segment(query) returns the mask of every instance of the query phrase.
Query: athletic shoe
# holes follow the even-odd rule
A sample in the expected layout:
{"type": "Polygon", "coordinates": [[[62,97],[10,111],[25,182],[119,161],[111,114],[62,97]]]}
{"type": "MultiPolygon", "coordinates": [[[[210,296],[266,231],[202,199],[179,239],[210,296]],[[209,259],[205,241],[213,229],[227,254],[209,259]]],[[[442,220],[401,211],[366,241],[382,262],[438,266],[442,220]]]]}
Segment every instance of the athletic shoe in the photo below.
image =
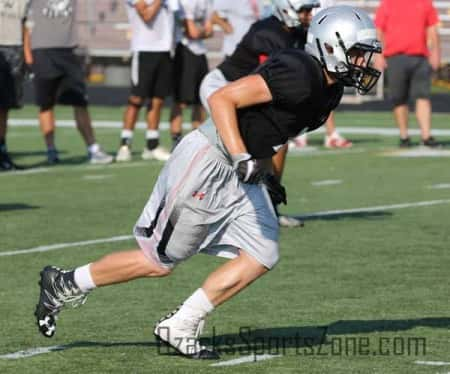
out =
{"type": "Polygon", "coordinates": [[[219,355],[216,351],[207,349],[206,347],[200,345],[199,338],[205,323],[204,319],[189,318],[183,318],[179,316],[179,311],[180,307],[179,307],[161,319],[156,325],[154,330],[154,334],[157,340],[166,344],[173,348],[182,355],[188,358],[197,359],[220,359],[219,355]]]}
{"type": "Polygon", "coordinates": [[[442,144],[437,141],[434,137],[430,136],[430,137],[426,139],[421,141],[421,145],[426,147],[433,148],[437,148],[442,146],[442,144]]]}
{"type": "Polygon", "coordinates": [[[55,149],[48,149],[47,152],[47,160],[48,164],[55,164],[59,163],[59,154],[57,150],[55,149]]]}
{"type": "Polygon", "coordinates": [[[282,227],[292,228],[295,227],[304,227],[304,222],[301,220],[291,216],[279,215],[278,218],[279,225],[282,227]]]}
{"type": "Polygon", "coordinates": [[[21,170],[24,168],[23,167],[16,165],[11,159],[7,151],[0,151],[0,171],[6,171],[21,170]]]}
{"type": "Polygon", "coordinates": [[[90,164],[109,164],[113,162],[114,158],[100,149],[98,151],[93,153],[89,152],[88,156],[90,164]]]}
{"type": "Polygon", "coordinates": [[[40,295],[38,304],[36,306],[35,315],[37,319],[37,324],[40,332],[46,337],[50,338],[55,334],[57,316],[65,304],[71,304],[74,308],[85,303],[87,297],[87,293],[83,293],[74,282],[73,277],[73,272],[67,272],[53,266],[47,266],[40,273],[41,278],[39,283],[40,289],[40,295]]]}
{"type": "Polygon", "coordinates": [[[164,148],[160,146],[159,146],[152,150],[147,149],[149,148],[145,148],[142,153],[142,159],[146,160],[150,160],[167,161],[170,157],[170,152],[169,152],[164,148]]]}
{"type": "Polygon", "coordinates": [[[335,149],[338,148],[348,148],[352,147],[353,143],[350,141],[344,138],[339,134],[335,131],[333,134],[329,136],[325,136],[324,143],[325,148],[335,149]]]}
{"type": "Polygon", "coordinates": [[[288,147],[290,150],[301,149],[308,147],[308,143],[307,136],[306,134],[303,134],[296,137],[289,141],[288,146],[288,147]]]}
{"type": "Polygon", "coordinates": [[[131,161],[132,157],[132,154],[129,146],[127,145],[122,145],[119,149],[115,158],[116,162],[127,162],[131,161]]]}
{"type": "Polygon", "coordinates": [[[408,137],[406,138],[400,138],[399,145],[400,148],[408,148],[412,147],[412,143],[410,138],[408,137]]]}

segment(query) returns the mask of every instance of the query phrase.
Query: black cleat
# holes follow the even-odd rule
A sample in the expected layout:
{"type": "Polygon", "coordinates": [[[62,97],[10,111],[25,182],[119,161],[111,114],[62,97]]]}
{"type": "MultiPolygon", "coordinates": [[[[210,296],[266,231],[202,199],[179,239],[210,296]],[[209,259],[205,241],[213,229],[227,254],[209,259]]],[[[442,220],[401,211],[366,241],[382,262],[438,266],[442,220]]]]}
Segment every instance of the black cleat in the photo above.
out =
{"type": "Polygon", "coordinates": [[[430,136],[430,137],[426,139],[422,139],[421,144],[423,146],[431,148],[437,148],[442,146],[442,144],[437,141],[434,137],[430,136]]]}
{"type": "Polygon", "coordinates": [[[408,148],[412,147],[412,143],[410,138],[408,137],[406,138],[400,138],[399,145],[400,148],[408,148]]]}
{"type": "Polygon", "coordinates": [[[55,149],[48,149],[47,152],[47,163],[51,165],[58,164],[60,160],[59,159],[59,154],[57,150],[55,149]]]}
{"type": "Polygon", "coordinates": [[[8,171],[19,170],[23,170],[23,167],[16,165],[11,159],[7,151],[3,150],[1,151],[0,152],[0,171],[8,171]]]}
{"type": "Polygon", "coordinates": [[[39,282],[40,290],[40,297],[34,314],[37,319],[37,324],[40,332],[46,337],[50,338],[54,335],[56,328],[56,323],[57,317],[64,305],[71,304],[74,308],[85,303],[87,297],[87,293],[83,293],[74,282],[73,277],[73,271],[65,271],[53,266],[46,266],[40,273],[41,278],[39,282]]]}

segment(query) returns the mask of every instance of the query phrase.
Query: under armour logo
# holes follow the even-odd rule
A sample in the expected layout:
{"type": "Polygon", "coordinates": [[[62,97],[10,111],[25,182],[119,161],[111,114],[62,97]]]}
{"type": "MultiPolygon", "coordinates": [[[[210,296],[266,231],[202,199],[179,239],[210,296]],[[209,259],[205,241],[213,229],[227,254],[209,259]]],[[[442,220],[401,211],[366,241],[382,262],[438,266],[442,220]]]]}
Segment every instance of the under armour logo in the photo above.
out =
{"type": "Polygon", "coordinates": [[[201,201],[203,200],[206,194],[205,192],[195,191],[194,193],[193,191],[192,197],[196,198],[201,201]]]}

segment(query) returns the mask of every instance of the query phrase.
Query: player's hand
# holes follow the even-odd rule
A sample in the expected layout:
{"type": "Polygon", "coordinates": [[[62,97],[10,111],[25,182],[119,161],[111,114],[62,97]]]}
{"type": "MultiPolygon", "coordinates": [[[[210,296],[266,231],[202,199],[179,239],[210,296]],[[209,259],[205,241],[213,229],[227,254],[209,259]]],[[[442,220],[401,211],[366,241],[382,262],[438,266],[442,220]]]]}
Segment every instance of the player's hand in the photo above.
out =
{"type": "Polygon", "coordinates": [[[273,174],[265,174],[263,181],[267,189],[270,196],[272,202],[274,206],[276,206],[282,203],[286,205],[287,203],[287,197],[285,188],[278,180],[273,174]]]}
{"type": "Polygon", "coordinates": [[[381,54],[375,54],[374,57],[374,68],[381,72],[383,72],[387,67],[387,63],[385,57],[381,54]]]}
{"type": "Polygon", "coordinates": [[[232,156],[233,160],[233,166],[236,171],[238,175],[239,180],[245,183],[251,184],[255,184],[261,181],[263,176],[263,172],[261,166],[256,159],[253,159],[250,154],[245,153],[240,154],[232,156]]]}
{"type": "Polygon", "coordinates": [[[436,50],[432,50],[430,53],[428,60],[432,68],[435,72],[439,69],[440,65],[440,55],[438,51],[436,50]]]}

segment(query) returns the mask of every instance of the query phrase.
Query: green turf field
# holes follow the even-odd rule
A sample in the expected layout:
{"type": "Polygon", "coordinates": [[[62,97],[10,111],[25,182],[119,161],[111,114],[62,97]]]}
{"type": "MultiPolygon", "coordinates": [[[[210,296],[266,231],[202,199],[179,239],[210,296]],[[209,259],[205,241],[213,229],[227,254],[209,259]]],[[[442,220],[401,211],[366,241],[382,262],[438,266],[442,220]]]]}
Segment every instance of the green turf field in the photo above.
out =
{"type": "MultiPolygon", "coordinates": [[[[40,337],[32,314],[38,298],[38,273],[47,263],[68,267],[87,263],[109,252],[136,247],[132,240],[70,246],[58,250],[25,254],[16,251],[39,247],[129,235],[148,197],[162,164],[142,161],[138,157],[143,145],[143,130],[138,130],[135,139],[135,161],[126,165],[92,166],[85,164],[85,150],[78,134],[71,128],[59,128],[56,136],[63,163],[55,167],[46,167],[43,143],[37,127],[11,127],[9,134],[9,147],[17,163],[34,166],[30,173],[0,173],[0,373],[373,373],[450,373],[449,243],[450,239],[450,157],[389,157],[385,155],[397,150],[397,136],[353,135],[354,149],[347,151],[327,151],[320,146],[321,135],[310,138],[318,150],[289,155],[285,179],[289,204],[282,211],[294,215],[319,213],[306,220],[304,229],[282,229],[280,243],[281,261],[275,269],[211,315],[204,336],[215,339],[216,348],[222,351],[222,361],[263,354],[279,354],[275,358],[233,366],[211,367],[212,362],[194,362],[169,354],[157,347],[152,334],[153,323],[180,303],[198,287],[207,274],[224,261],[216,258],[200,255],[179,266],[171,277],[159,280],[142,280],[94,291],[82,308],[62,311],[54,339],[40,337]],[[6,354],[56,346],[53,352],[8,360],[6,354]],[[442,366],[418,365],[415,361],[442,362],[442,366]]],[[[338,125],[393,128],[391,113],[344,113],[337,114],[338,125]]],[[[110,153],[118,146],[118,129],[97,129],[98,139],[110,153]]],[[[95,120],[121,121],[121,109],[92,108],[95,120]]],[[[437,114],[434,118],[434,128],[449,129],[450,115],[437,114]]],[[[35,109],[28,109],[14,114],[15,118],[35,118],[35,109]]],[[[70,112],[60,110],[58,118],[70,118],[70,112]]],[[[438,138],[449,144],[450,136],[438,138]]],[[[163,142],[170,145],[165,132],[163,142]]]]}

